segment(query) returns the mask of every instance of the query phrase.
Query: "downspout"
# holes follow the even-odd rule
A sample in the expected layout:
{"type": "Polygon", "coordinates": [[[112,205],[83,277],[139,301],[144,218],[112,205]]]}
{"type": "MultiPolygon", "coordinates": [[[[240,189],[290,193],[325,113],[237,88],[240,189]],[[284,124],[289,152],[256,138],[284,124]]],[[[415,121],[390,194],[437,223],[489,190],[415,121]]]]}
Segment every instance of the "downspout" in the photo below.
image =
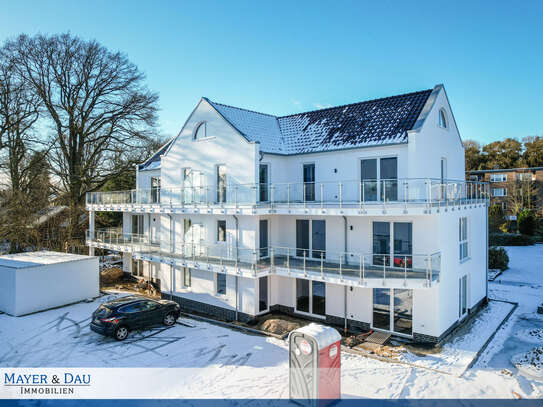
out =
{"type": "MultiPolygon", "coordinates": [[[[168,214],[169,220],[169,254],[173,253],[173,247],[172,230],[172,226],[173,222],[171,214],[168,214]]],[[[173,300],[173,265],[174,264],[170,263],[170,300],[173,300]]]]}
{"type": "MultiPolygon", "coordinates": [[[[348,264],[348,255],[347,257],[348,249],[348,229],[347,220],[346,216],[343,215],[344,223],[344,244],[345,260],[345,264],[348,264]]],[[[347,297],[348,289],[346,285],[344,285],[344,333],[346,336],[347,332],[347,315],[348,317],[347,308],[347,297]]]]}
{"type": "MultiPolygon", "coordinates": [[[[235,221],[235,254],[237,262],[239,262],[239,248],[238,244],[239,236],[239,220],[237,216],[233,214],[233,217],[235,221]]],[[[235,307],[235,320],[238,321],[239,296],[239,282],[237,272],[236,270],[235,283],[236,296],[235,307]]]]}

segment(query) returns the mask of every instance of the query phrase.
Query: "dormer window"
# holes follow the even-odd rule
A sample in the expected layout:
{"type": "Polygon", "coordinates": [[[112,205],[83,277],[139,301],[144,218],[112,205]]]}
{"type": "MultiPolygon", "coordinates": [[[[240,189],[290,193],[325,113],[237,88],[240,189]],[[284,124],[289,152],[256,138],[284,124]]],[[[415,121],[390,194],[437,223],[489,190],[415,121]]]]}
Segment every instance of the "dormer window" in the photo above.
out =
{"type": "Polygon", "coordinates": [[[439,127],[443,128],[447,128],[448,123],[447,122],[447,117],[446,113],[444,109],[440,109],[439,114],[439,127]]]}
{"type": "Polygon", "coordinates": [[[193,134],[193,140],[197,140],[206,138],[206,122],[202,122],[197,125],[193,134]]]}

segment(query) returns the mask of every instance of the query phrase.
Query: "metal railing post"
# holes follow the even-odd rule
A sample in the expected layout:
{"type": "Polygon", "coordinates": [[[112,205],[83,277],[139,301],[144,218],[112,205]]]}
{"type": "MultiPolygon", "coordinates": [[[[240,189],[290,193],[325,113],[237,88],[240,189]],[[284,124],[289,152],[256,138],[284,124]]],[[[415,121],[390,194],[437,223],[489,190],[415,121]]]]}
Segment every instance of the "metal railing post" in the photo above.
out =
{"type": "Polygon", "coordinates": [[[288,274],[290,275],[291,272],[290,267],[290,254],[289,252],[290,250],[287,246],[287,266],[288,274]]]}
{"type": "Polygon", "coordinates": [[[303,254],[303,266],[304,276],[307,276],[306,267],[306,252],[304,249],[303,254]]]}
{"type": "Polygon", "coordinates": [[[324,254],[321,250],[321,262],[320,266],[321,270],[321,278],[324,279],[323,263],[323,256],[324,254]]]}
{"type": "Polygon", "coordinates": [[[320,184],[321,200],[321,208],[323,208],[324,202],[324,187],[323,183],[320,184]]]}
{"type": "Polygon", "coordinates": [[[340,281],[343,281],[342,272],[342,260],[343,256],[344,255],[340,254],[339,261],[339,269],[340,277],[340,281]]]}
{"type": "Polygon", "coordinates": [[[290,183],[288,183],[287,186],[287,200],[288,206],[290,209],[290,183]]]}
{"type": "Polygon", "coordinates": [[[404,286],[407,286],[407,257],[404,256],[404,286]]]}
{"type": "Polygon", "coordinates": [[[383,255],[383,285],[386,280],[386,255],[383,255]]]}
{"type": "Polygon", "coordinates": [[[273,271],[274,269],[274,249],[272,246],[270,249],[269,247],[270,263],[270,270],[273,271]]]}

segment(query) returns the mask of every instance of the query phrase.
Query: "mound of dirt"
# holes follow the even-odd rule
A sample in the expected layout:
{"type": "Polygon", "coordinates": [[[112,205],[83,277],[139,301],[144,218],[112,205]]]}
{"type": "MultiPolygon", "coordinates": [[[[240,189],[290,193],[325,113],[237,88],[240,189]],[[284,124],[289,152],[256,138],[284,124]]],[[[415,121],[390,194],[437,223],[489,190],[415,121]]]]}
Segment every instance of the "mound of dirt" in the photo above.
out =
{"type": "Polygon", "coordinates": [[[123,276],[123,271],[121,268],[117,267],[112,267],[107,269],[106,269],[101,272],[100,275],[101,282],[104,284],[113,284],[121,281],[121,280],[123,276]]]}
{"type": "Polygon", "coordinates": [[[266,320],[260,324],[260,329],[265,331],[279,335],[283,335],[289,332],[302,326],[300,323],[283,319],[276,318],[272,318],[266,320]]]}

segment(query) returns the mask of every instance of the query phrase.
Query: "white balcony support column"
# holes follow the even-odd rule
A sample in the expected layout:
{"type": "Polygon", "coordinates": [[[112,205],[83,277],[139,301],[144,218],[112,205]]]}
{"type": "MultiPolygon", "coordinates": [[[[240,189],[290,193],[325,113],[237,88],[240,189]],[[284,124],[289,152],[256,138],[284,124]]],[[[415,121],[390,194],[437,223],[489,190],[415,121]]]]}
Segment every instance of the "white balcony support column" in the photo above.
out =
{"type": "MultiPolygon", "coordinates": [[[[89,212],[89,236],[90,240],[95,240],[95,211],[91,210],[89,212]]],[[[92,245],[89,248],[89,255],[94,257],[95,253],[95,249],[92,245]]]]}

